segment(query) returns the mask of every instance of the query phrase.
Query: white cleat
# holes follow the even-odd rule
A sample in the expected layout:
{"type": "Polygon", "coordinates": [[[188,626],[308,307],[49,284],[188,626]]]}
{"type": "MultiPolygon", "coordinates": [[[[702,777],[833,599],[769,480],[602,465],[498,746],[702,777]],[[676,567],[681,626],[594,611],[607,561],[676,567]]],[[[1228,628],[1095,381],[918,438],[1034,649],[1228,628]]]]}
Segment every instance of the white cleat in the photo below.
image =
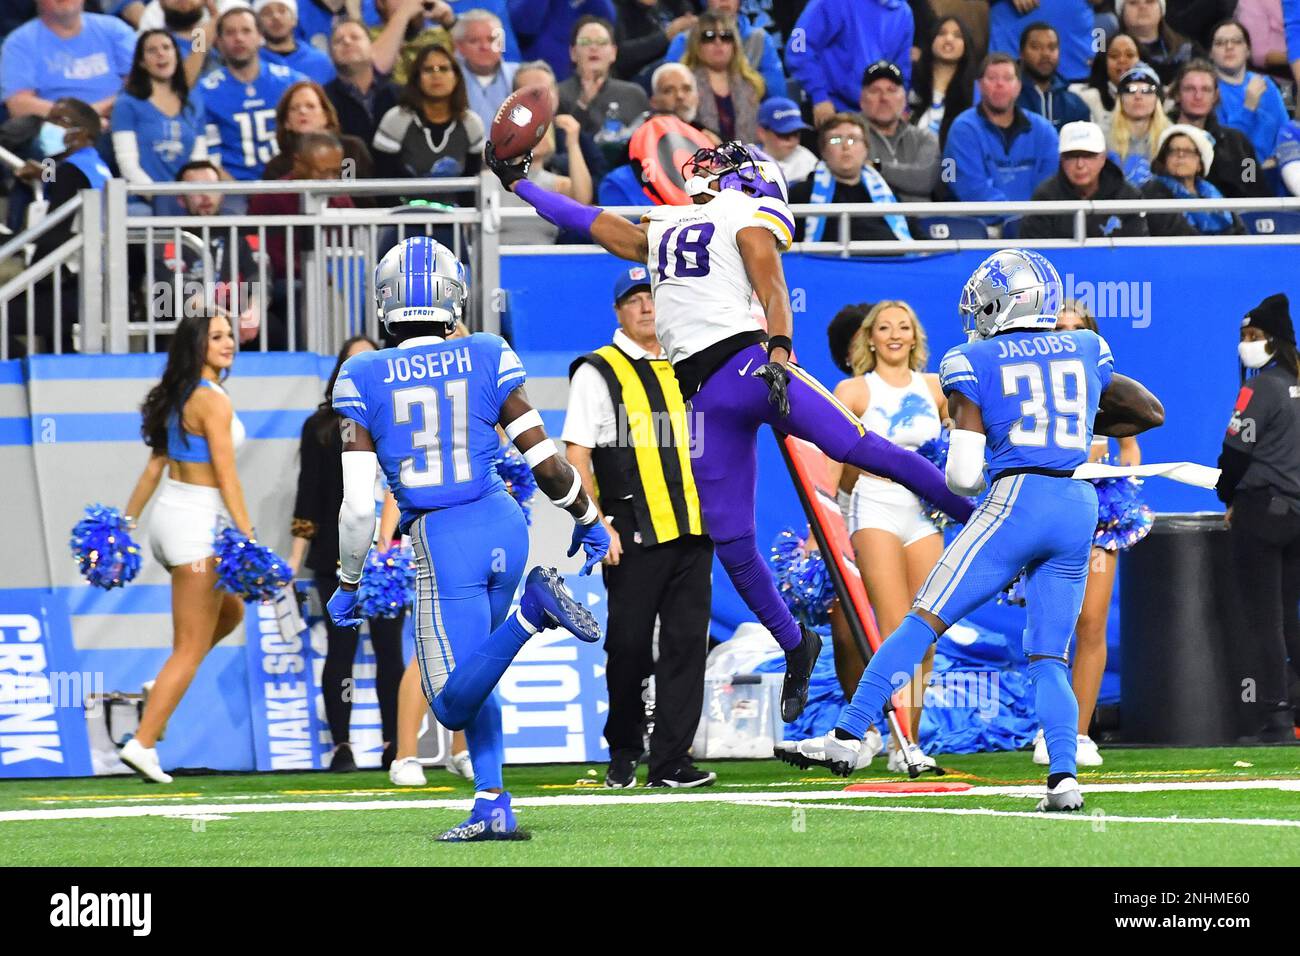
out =
{"type": "MultiPolygon", "coordinates": [[[[935,769],[937,764],[933,757],[925,754],[917,744],[910,742],[907,746],[907,755],[911,760],[912,764],[922,772],[935,769]]],[[[908,760],[901,749],[895,749],[890,751],[887,768],[891,773],[909,773],[908,760]]]]}
{"type": "Polygon", "coordinates": [[[1043,731],[1040,727],[1035,737],[1033,743],[1033,764],[1046,766],[1050,765],[1050,759],[1043,731]]]}
{"type": "Polygon", "coordinates": [[[885,751],[885,743],[879,731],[873,727],[868,729],[867,733],[863,739],[863,749],[871,751],[872,757],[885,751]]]}
{"type": "Polygon", "coordinates": [[[390,782],[395,786],[406,787],[426,786],[427,782],[423,767],[416,756],[394,759],[389,769],[390,782]]]}
{"type": "Polygon", "coordinates": [[[120,749],[119,756],[123,763],[135,770],[147,780],[157,783],[171,783],[173,778],[162,770],[155,748],[145,748],[133,737],[120,749]]]}
{"type": "Polygon", "coordinates": [[[1081,810],[1084,805],[1083,797],[1076,779],[1068,776],[1054,787],[1049,789],[1046,795],[1039,803],[1037,807],[1038,812],[1069,812],[1081,810]]]}
{"type": "Polygon", "coordinates": [[[468,750],[463,750],[450,756],[445,765],[449,771],[470,781],[474,781],[474,770],[468,750]]]}
{"type": "Polygon", "coordinates": [[[1095,742],[1087,735],[1077,735],[1076,762],[1078,766],[1094,767],[1103,765],[1103,759],[1095,742]]]}
{"type": "Polygon", "coordinates": [[[864,747],[861,740],[842,740],[829,733],[824,736],[798,741],[782,741],[774,747],[774,757],[801,769],[806,769],[815,766],[828,768],[836,775],[847,777],[858,767],[864,747]]]}

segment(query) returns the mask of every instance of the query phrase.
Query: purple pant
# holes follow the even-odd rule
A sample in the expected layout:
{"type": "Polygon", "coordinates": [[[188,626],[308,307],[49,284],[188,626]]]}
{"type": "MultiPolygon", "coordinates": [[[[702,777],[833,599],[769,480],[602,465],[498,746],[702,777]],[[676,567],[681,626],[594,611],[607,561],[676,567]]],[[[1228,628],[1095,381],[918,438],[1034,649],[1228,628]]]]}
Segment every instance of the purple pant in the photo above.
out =
{"type": "Polygon", "coordinates": [[[755,541],[755,506],[757,475],[757,434],[764,423],[781,432],[809,441],[833,459],[898,482],[963,522],[971,515],[971,504],[948,491],[943,474],[926,459],[866,430],[865,426],[811,375],[794,365],[788,365],[790,416],[782,418],[769,402],[767,385],[751,374],[767,361],[765,348],[758,344],[739,351],[715,370],[692,400],[693,473],[707,530],[717,547],[717,555],[747,605],[786,651],[795,648],[802,639],[801,629],[782,600],[755,541]]]}

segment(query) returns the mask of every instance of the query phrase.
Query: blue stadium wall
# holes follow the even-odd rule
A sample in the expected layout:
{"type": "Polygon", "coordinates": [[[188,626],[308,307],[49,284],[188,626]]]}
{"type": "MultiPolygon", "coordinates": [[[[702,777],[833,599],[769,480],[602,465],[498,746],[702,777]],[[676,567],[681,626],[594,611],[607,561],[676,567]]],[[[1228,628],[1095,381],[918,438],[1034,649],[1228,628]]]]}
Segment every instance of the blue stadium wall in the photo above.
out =
{"type": "MultiPolygon", "coordinates": [[[[136,583],[108,594],[84,586],[66,552],[66,535],[88,502],[124,503],[146,457],[138,438],[138,404],[161,370],[161,355],[43,357],[0,364],[0,474],[4,474],[4,540],[0,569],[0,682],[15,680],[16,649],[44,632],[49,669],[102,674],[104,689],[134,691],[160,668],[170,646],[170,593],[164,573],[150,558],[136,583]]],[[[1214,462],[1237,385],[1235,346],[1242,314],[1270,292],[1295,290],[1295,252],[1287,248],[1064,250],[1051,254],[1070,288],[1092,295],[1119,370],[1144,380],[1166,403],[1167,425],[1143,440],[1144,459],[1214,462]]],[[[576,354],[607,342],[615,326],[609,291],[621,264],[607,256],[505,257],[501,273],[509,294],[505,328],[529,368],[531,393],[553,435],[561,431],[568,364],[576,354]]],[[[796,313],[796,344],[801,362],[829,385],[839,380],[826,348],[825,323],[845,303],[903,297],[916,308],[929,333],[932,369],[944,350],[962,339],[955,305],[964,279],[984,254],[974,252],[879,261],[790,256],[784,260],[796,313]]],[[[240,474],[261,539],[287,554],[301,424],[319,400],[332,357],[248,354],[240,356],[229,387],[252,440],[240,454],[240,474]]],[[[175,716],[163,745],[168,764],[242,770],[264,765],[266,714],[255,714],[258,626],[255,613],[248,627],[216,648],[175,716]]],[[[601,662],[559,645],[544,649],[513,679],[514,760],[600,759],[604,701],[601,662]]],[[[801,530],[805,521],[771,435],[760,437],[759,542],[769,541],[787,524],[801,530]]],[[[0,752],[8,738],[79,740],[78,715],[61,708],[49,721],[26,717],[0,702],[0,752]]],[[[543,503],[535,508],[532,560],[566,567],[567,519],[543,503]]],[[[1157,480],[1148,484],[1148,502],[1158,511],[1220,510],[1211,493],[1157,480]]],[[[79,743],[69,743],[60,760],[0,763],[0,776],[90,773],[79,743]]],[[[749,616],[719,569],[715,575],[714,634],[722,638],[749,616]]],[[[581,582],[588,602],[603,612],[600,584],[581,582]]],[[[309,766],[319,766],[324,752],[315,740],[309,766]]]]}

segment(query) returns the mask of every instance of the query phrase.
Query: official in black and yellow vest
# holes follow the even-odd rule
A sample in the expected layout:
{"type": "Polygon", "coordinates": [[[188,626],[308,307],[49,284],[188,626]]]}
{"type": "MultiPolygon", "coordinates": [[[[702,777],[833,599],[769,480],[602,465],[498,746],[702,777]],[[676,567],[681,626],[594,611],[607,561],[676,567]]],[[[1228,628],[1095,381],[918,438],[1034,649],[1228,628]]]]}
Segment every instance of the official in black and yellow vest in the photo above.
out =
{"type": "Polygon", "coordinates": [[[609,710],[604,733],[612,755],[605,782],[607,787],[632,788],[642,756],[646,715],[642,687],[654,675],[655,701],[648,762],[648,786],[691,787],[712,784],[717,775],[695,768],[688,753],[701,715],[711,601],[712,542],[705,534],[692,472],[687,410],[671,368],[656,337],[654,304],[647,269],[638,265],[620,274],[614,286],[614,310],[620,326],[611,343],[577,359],[570,368],[570,393],[562,436],[568,456],[610,528],[612,543],[603,568],[608,597],[606,639],[609,710]],[[659,624],[657,660],[653,652],[656,618],[659,624]]]}

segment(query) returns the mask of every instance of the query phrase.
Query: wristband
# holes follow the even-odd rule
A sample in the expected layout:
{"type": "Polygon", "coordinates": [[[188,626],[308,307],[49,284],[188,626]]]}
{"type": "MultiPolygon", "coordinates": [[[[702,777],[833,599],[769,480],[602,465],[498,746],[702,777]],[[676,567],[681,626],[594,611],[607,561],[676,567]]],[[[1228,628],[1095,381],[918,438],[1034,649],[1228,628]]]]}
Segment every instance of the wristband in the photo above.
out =
{"type": "Polygon", "coordinates": [[[767,349],[769,356],[774,349],[778,348],[782,348],[786,350],[788,355],[792,356],[792,341],[788,336],[780,335],[770,336],[767,342],[767,349]]]}
{"type": "Polygon", "coordinates": [[[598,510],[594,500],[589,499],[588,507],[582,516],[577,519],[578,524],[586,526],[595,523],[599,516],[598,510]]]}

